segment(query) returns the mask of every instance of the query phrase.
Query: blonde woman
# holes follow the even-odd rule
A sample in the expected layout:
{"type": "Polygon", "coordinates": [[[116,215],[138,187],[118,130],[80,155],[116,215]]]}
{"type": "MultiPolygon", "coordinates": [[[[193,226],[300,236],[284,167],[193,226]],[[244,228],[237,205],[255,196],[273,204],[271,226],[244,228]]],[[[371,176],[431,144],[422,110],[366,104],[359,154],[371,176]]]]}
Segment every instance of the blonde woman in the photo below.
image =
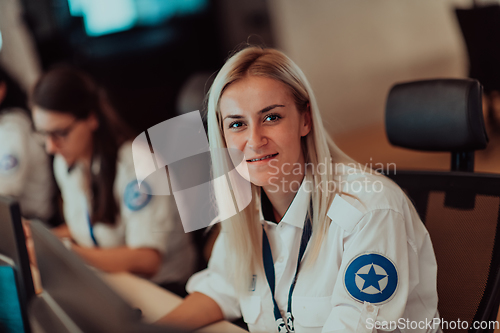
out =
{"type": "MultiPolygon", "coordinates": [[[[232,320],[242,316],[251,332],[370,332],[386,323],[388,331],[403,329],[400,324],[437,318],[436,263],[431,241],[413,206],[397,185],[370,170],[355,167],[351,160],[339,150],[325,131],[314,95],[304,73],[287,57],[277,50],[248,47],[232,56],[219,72],[210,90],[208,101],[209,140],[211,148],[236,148],[244,153],[252,187],[252,200],[249,206],[239,214],[221,223],[222,231],[217,240],[207,269],[191,277],[187,289],[190,294],[180,306],[163,318],[161,322],[194,329],[222,319],[232,320]]],[[[431,329],[423,328],[416,331],[439,331],[439,326],[435,325],[431,329]]],[[[231,168],[214,160],[214,168],[231,168]]]]}

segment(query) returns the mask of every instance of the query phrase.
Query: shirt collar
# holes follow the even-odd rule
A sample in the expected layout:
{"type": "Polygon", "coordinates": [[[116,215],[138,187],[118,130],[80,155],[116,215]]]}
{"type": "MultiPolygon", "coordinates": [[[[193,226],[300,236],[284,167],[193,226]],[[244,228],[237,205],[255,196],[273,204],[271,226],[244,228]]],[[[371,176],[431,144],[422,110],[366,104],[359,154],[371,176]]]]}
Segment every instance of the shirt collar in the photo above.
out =
{"type": "MultiPolygon", "coordinates": [[[[279,223],[285,223],[297,227],[301,229],[303,228],[309,205],[310,193],[306,190],[306,186],[304,184],[305,176],[301,185],[295,196],[282,219],[279,223]]],[[[261,190],[261,210],[263,219],[270,221],[274,221],[272,207],[263,190],[261,190]]]]}
{"type": "Polygon", "coordinates": [[[76,167],[76,163],[72,163],[74,164],[67,166],[67,172],[68,174],[72,172],[75,168],[76,167]]]}

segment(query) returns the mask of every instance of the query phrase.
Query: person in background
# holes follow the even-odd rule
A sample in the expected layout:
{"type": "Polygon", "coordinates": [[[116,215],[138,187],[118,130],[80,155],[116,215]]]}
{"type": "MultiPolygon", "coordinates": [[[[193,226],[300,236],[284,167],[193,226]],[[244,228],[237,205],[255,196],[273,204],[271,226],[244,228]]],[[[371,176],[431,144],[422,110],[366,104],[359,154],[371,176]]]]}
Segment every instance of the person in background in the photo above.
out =
{"type": "MultiPolygon", "coordinates": [[[[210,148],[231,148],[243,151],[249,175],[240,174],[252,184],[252,200],[244,210],[222,222],[222,230],[215,244],[207,269],[194,275],[187,284],[189,295],[180,306],[158,322],[193,329],[223,319],[232,320],[242,316],[251,332],[372,332],[376,323],[396,321],[401,317],[413,322],[438,318],[436,281],[437,264],[429,235],[411,202],[397,185],[382,175],[359,169],[332,141],[323,126],[319,110],[311,88],[304,74],[289,58],[277,50],[249,46],[232,56],[220,70],[210,90],[208,100],[208,127],[210,148]]],[[[213,159],[214,174],[235,168],[230,163],[213,159]]],[[[439,332],[441,327],[435,325],[430,328],[419,328],[417,332],[439,332]]]]}
{"type": "Polygon", "coordinates": [[[0,67],[0,195],[11,196],[17,199],[20,205],[22,216],[28,219],[36,218],[47,222],[53,215],[53,200],[54,183],[48,155],[44,151],[43,144],[37,141],[33,131],[31,118],[26,106],[26,96],[19,86],[4,69],[0,67]]]}
{"type": "Polygon", "coordinates": [[[484,116],[486,129],[491,141],[495,142],[496,145],[500,140],[500,90],[493,90],[483,95],[483,114],[484,116]]]}
{"type": "Polygon", "coordinates": [[[469,68],[469,77],[479,80],[483,87],[483,112],[486,131],[489,138],[488,146],[483,150],[476,151],[476,169],[485,172],[500,173],[500,50],[500,28],[497,23],[500,18],[500,5],[496,3],[489,3],[481,4],[475,3],[471,8],[457,8],[455,11],[467,49],[469,68]]]}
{"type": "Polygon", "coordinates": [[[44,139],[47,153],[54,154],[54,173],[62,194],[65,223],[52,231],[62,239],[71,239],[71,243],[65,242],[90,265],[107,272],[129,272],[141,275],[179,294],[183,294],[185,281],[193,272],[195,261],[195,251],[188,234],[184,233],[173,197],[152,195],[155,191],[155,183],[144,181],[139,188],[135,172],[132,153],[131,132],[106,101],[104,93],[89,76],[78,70],[68,67],[61,67],[49,71],[40,78],[34,87],[31,98],[31,110],[37,133],[44,139]]]}

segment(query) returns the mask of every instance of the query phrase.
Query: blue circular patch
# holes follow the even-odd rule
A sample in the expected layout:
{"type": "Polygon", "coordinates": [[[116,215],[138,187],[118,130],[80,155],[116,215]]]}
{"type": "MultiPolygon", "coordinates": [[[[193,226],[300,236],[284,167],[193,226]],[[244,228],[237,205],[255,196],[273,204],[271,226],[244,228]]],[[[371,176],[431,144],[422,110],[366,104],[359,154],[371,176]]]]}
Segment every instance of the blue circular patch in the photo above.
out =
{"type": "Polygon", "coordinates": [[[151,192],[152,192],[149,184],[143,181],[140,185],[143,187],[143,191],[139,190],[138,182],[134,180],[129,183],[126,187],[124,195],[124,202],[129,209],[133,211],[138,211],[145,207],[150,201],[152,197],[151,192]]]}
{"type": "Polygon", "coordinates": [[[11,172],[18,167],[19,163],[17,157],[11,154],[7,154],[0,158],[0,171],[3,172],[11,172]]]}
{"type": "Polygon", "coordinates": [[[395,293],[398,285],[398,274],[395,264],[385,256],[377,253],[364,253],[353,258],[346,268],[344,276],[344,286],[351,297],[361,302],[368,302],[374,304],[380,304],[390,300],[395,293]]]}

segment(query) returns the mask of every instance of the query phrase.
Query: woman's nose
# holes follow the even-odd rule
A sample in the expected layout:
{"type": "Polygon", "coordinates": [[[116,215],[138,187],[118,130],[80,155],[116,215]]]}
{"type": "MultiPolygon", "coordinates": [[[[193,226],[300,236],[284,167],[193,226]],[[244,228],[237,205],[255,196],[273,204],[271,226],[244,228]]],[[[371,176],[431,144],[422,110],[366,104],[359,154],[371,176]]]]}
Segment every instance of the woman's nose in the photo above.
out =
{"type": "Polygon", "coordinates": [[[45,144],[45,149],[47,153],[48,154],[52,155],[57,153],[58,149],[57,148],[57,144],[55,143],[53,138],[50,135],[46,137],[45,144]]]}
{"type": "Polygon", "coordinates": [[[258,127],[254,127],[250,132],[250,135],[247,141],[247,146],[253,150],[257,150],[267,144],[268,140],[264,132],[258,127]]]}

